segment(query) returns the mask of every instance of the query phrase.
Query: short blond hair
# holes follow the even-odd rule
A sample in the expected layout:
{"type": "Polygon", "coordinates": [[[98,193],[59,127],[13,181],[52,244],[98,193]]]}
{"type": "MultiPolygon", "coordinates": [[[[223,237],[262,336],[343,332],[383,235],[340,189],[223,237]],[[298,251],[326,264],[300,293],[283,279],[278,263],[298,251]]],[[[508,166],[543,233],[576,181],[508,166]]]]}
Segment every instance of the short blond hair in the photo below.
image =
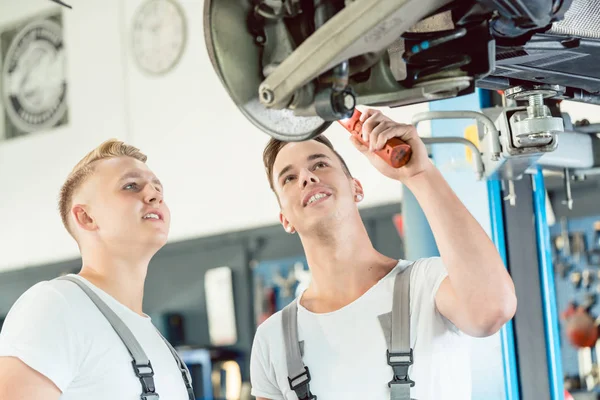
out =
{"type": "Polygon", "coordinates": [[[145,163],[147,159],[146,155],[141,153],[139,149],[116,139],[109,139],[91,151],[77,163],[60,189],[59,200],[59,211],[63,224],[69,233],[73,236],[73,232],[70,228],[68,218],[74,193],[94,171],[96,162],[105,159],[124,156],[131,157],[145,163]]]}

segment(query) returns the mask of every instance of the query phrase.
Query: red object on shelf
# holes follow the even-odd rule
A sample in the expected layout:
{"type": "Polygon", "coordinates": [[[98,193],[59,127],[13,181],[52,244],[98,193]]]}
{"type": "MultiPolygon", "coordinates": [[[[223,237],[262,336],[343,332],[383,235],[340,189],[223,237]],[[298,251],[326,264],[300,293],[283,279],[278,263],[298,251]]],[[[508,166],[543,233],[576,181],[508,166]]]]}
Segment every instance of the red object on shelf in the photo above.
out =
{"type": "Polygon", "coordinates": [[[565,322],[566,335],[573,346],[579,348],[593,347],[598,339],[598,327],[595,323],[594,319],[587,311],[584,307],[575,305],[574,303],[570,303],[567,308],[562,314],[561,317],[565,322]]]}

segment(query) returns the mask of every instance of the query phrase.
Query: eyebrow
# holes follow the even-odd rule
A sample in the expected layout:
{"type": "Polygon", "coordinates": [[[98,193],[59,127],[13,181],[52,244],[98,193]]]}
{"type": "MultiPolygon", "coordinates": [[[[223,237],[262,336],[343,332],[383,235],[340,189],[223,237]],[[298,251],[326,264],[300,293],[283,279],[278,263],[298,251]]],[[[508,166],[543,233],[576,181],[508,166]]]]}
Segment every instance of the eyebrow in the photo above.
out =
{"type": "MultiPolygon", "coordinates": [[[[119,180],[119,182],[121,182],[127,179],[134,178],[143,178],[141,174],[140,173],[135,171],[131,171],[123,175],[119,180]]],[[[152,180],[152,182],[163,187],[162,183],[155,176],[152,180]]]]}
{"type": "MultiPolygon", "coordinates": [[[[312,154],[307,157],[307,161],[311,161],[316,159],[325,158],[329,159],[331,158],[326,155],[321,153],[315,153],[317,154],[312,154]]],[[[290,170],[292,169],[292,165],[287,165],[287,166],[283,168],[280,172],[277,179],[281,179],[282,176],[290,170]]]]}

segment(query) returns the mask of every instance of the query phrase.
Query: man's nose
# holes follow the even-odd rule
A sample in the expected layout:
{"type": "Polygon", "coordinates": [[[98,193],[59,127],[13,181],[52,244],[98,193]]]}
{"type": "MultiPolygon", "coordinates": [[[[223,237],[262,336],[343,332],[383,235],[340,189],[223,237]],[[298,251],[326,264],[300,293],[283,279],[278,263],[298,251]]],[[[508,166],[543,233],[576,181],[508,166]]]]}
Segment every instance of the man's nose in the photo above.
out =
{"type": "Polygon", "coordinates": [[[152,185],[147,185],[145,189],[144,198],[145,202],[149,204],[159,204],[163,202],[163,194],[156,188],[152,185]]]}
{"type": "Polygon", "coordinates": [[[319,181],[319,177],[307,169],[303,169],[300,173],[300,177],[299,181],[301,185],[302,188],[304,188],[308,185],[312,183],[318,183],[319,181]]]}

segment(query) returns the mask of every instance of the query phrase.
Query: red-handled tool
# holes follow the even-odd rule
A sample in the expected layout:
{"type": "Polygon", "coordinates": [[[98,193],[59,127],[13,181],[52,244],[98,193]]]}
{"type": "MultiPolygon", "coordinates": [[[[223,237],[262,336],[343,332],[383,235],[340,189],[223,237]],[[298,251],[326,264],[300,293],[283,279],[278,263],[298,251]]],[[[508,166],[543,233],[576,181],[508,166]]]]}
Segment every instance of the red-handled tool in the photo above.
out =
{"type": "MultiPolygon", "coordinates": [[[[395,137],[388,140],[383,148],[374,153],[380,157],[387,163],[394,168],[399,168],[407,164],[411,157],[412,151],[410,145],[395,137]]],[[[351,118],[337,121],[343,126],[364,145],[367,146],[369,145],[363,141],[361,133],[362,127],[362,123],[360,120],[361,112],[356,108],[351,118]]]]}

